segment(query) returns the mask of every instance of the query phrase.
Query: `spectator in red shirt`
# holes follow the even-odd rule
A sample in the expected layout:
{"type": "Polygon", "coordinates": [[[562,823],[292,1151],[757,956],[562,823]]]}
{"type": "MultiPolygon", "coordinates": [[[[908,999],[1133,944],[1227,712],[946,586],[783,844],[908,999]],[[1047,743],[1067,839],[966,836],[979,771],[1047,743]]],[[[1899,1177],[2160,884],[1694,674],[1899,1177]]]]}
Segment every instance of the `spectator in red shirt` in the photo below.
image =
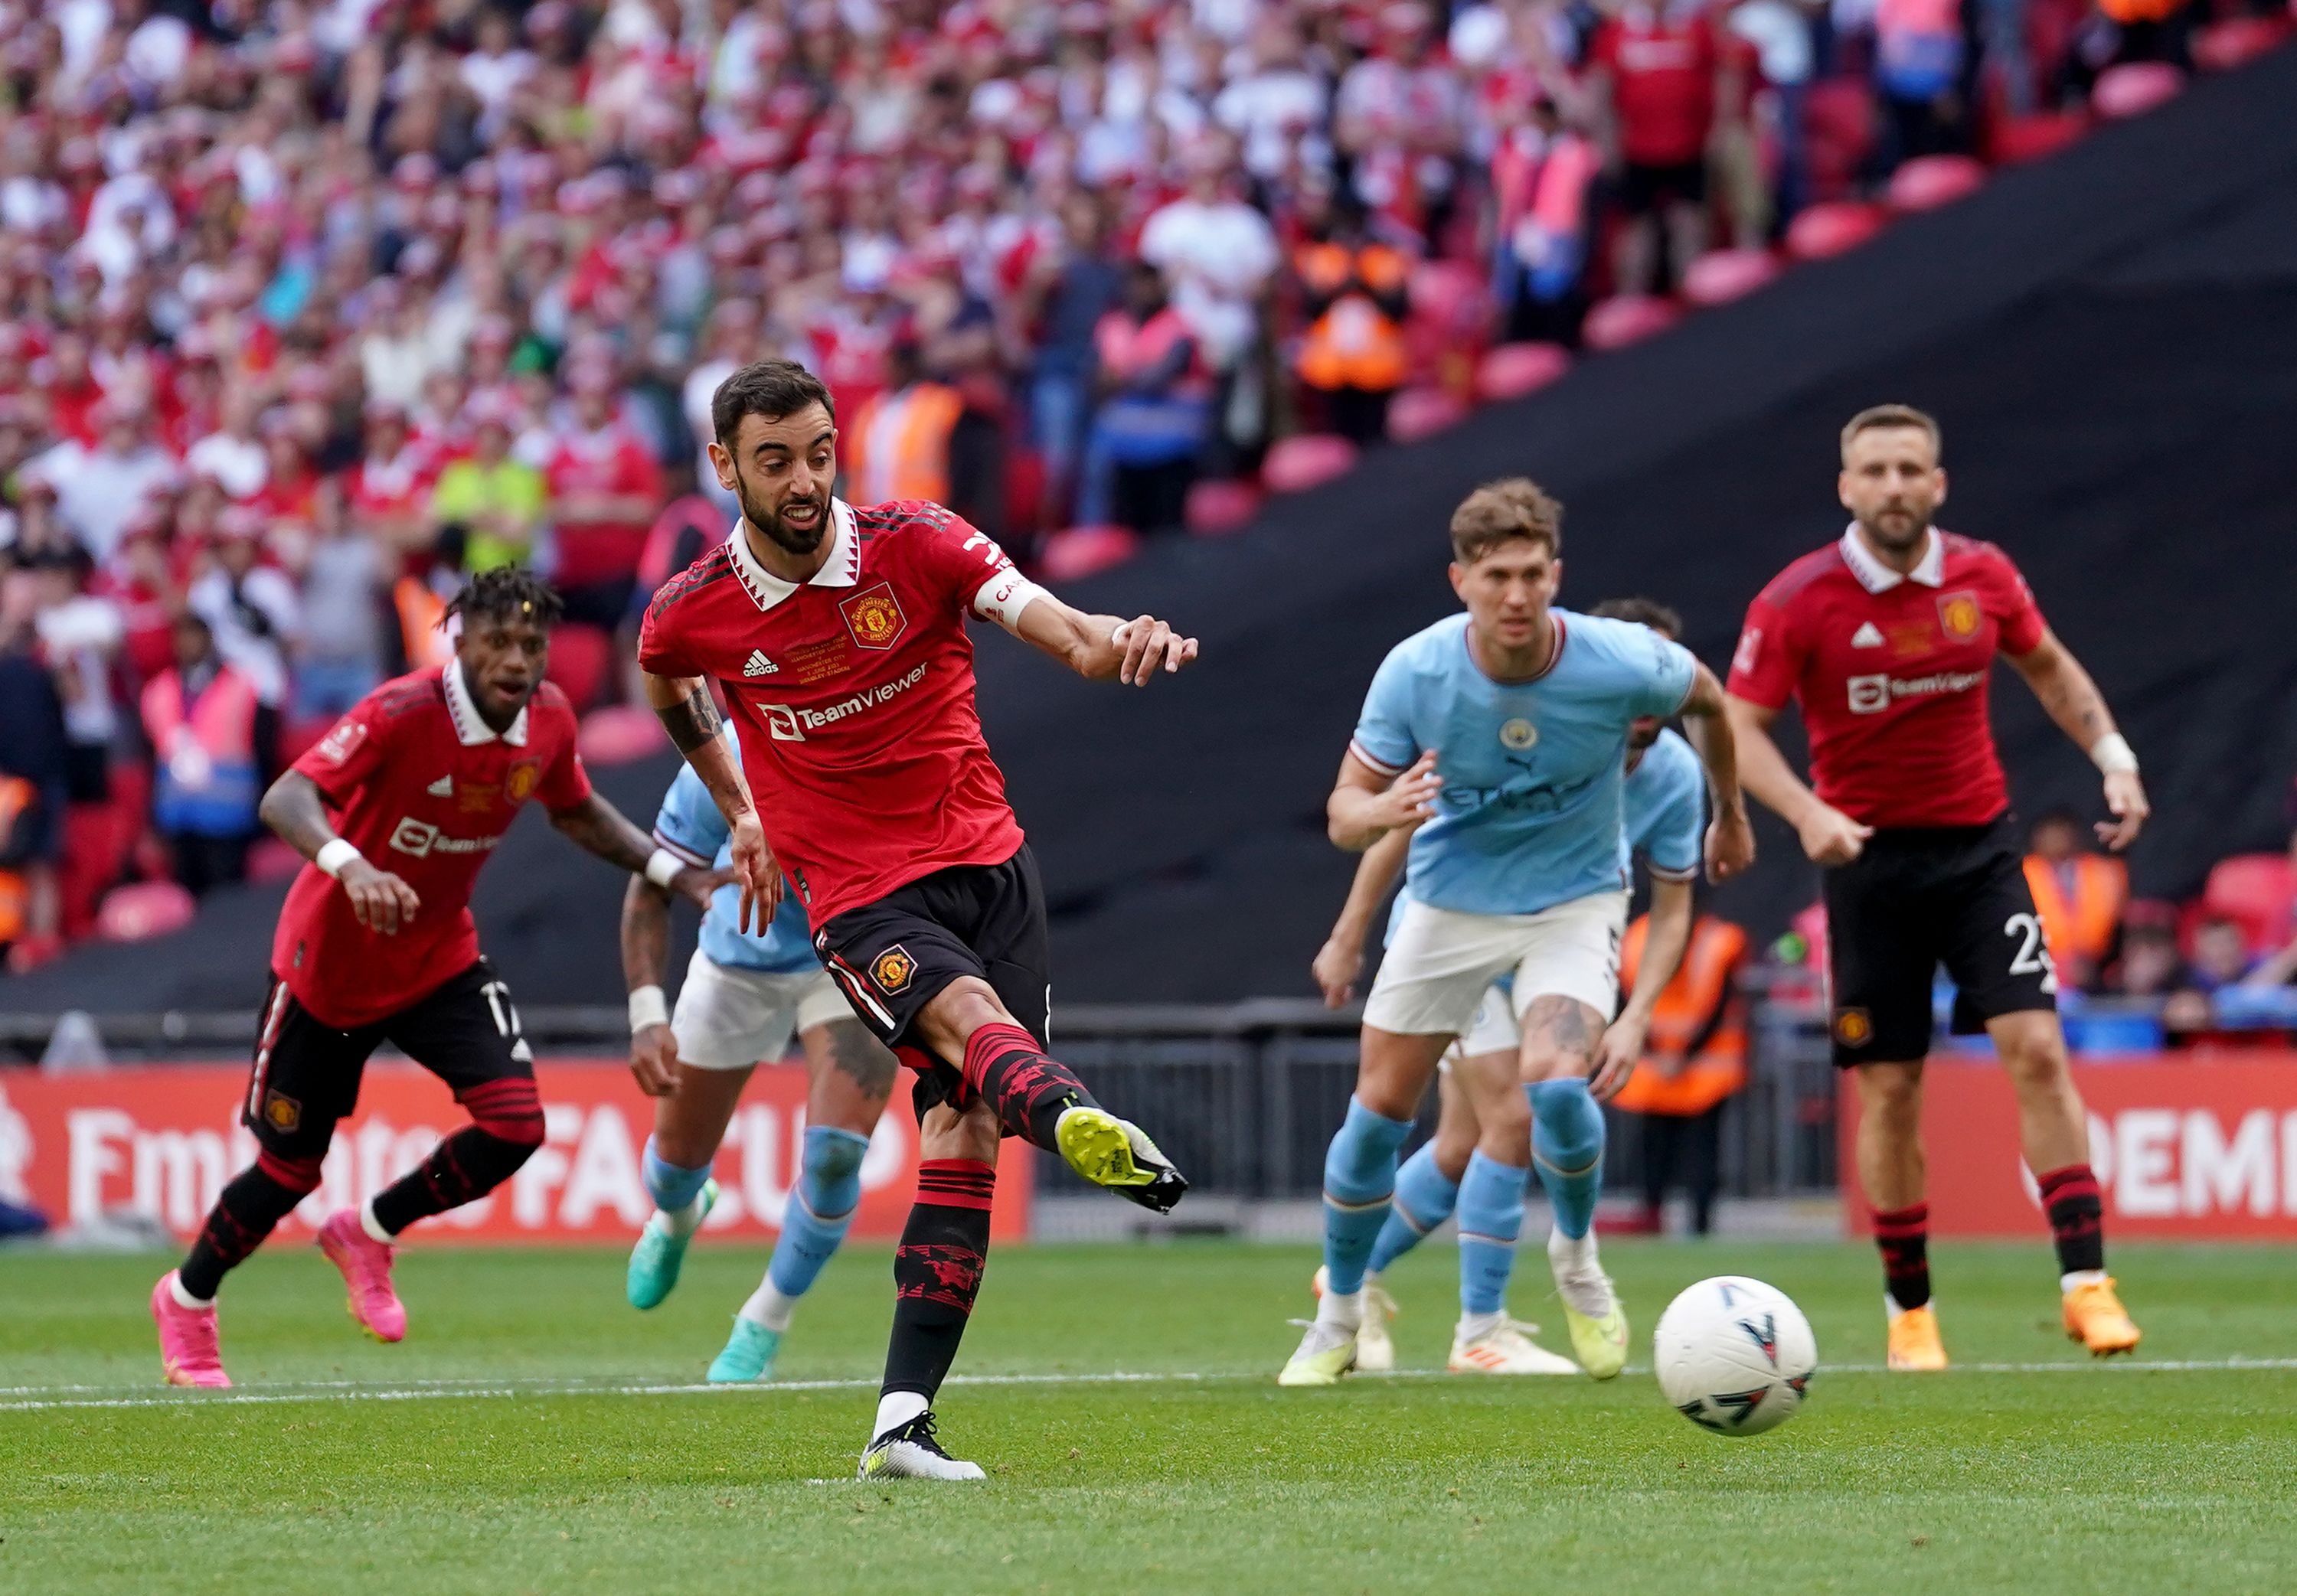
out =
{"type": "Polygon", "coordinates": [[[1591,86],[1603,115],[1622,205],[1628,218],[1614,271],[1626,292],[1645,292],[1675,281],[1707,244],[1708,153],[1721,113],[1745,102],[1737,68],[1698,0],[1674,0],[1662,9],[1641,0],[1628,0],[1595,31],[1590,45],[1591,86]],[[1665,243],[1667,271],[1659,273],[1658,251],[1665,243]]]}
{"type": "Polygon", "coordinates": [[[638,562],[665,495],[662,467],[630,427],[617,417],[614,373],[606,358],[592,357],[577,363],[569,374],[575,430],[560,434],[545,467],[556,551],[553,578],[566,604],[566,619],[611,629],[622,620],[633,592],[638,562]]]}

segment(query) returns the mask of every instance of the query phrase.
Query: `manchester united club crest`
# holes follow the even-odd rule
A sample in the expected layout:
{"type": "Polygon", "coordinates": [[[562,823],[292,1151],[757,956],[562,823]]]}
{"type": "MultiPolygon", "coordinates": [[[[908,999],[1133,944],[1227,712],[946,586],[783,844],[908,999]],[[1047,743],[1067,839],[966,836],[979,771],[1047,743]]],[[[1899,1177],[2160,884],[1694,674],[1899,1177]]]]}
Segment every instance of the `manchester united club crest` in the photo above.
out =
{"type": "Polygon", "coordinates": [[[916,963],[902,945],[895,944],[880,953],[870,966],[871,980],[888,996],[897,995],[908,986],[914,976],[916,963]]]}
{"type": "Polygon", "coordinates": [[[1844,1046],[1854,1048],[1865,1046],[1873,1038],[1873,1024],[1866,1008],[1854,1007],[1842,1008],[1835,1016],[1833,1028],[1836,1040],[1844,1046]]]}
{"type": "Polygon", "coordinates": [[[862,647],[876,650],[890,649],[905,627],[905,618],[889,585],[881,582],[843,601],[839,607],[854,643],[862,647]]]}
{"type": "Polygon", "coordinates": [[[266,1092],[262,1105],[262,1116],[272,1128],[282,1132],[292,1132],[299,1129],[301,1122],[301,1103],[275,1090],[266,1092]]]}
{"type": "Polygon", "coordinates": [[[1976,596],[1967,591],[1941,596],[1938,602],[1941,627],[1948,637],[1959,641],[1966,641],[1978,636],[1983,622],[1982,608],[1976,596]]]}
{"type": "Polygon", "coordinates": [[[504,794],[511,803],[522,803],[531,795],[539,782],[539,761],[528,760],[517,761],[510,765],[505,778],[504,794]]]}

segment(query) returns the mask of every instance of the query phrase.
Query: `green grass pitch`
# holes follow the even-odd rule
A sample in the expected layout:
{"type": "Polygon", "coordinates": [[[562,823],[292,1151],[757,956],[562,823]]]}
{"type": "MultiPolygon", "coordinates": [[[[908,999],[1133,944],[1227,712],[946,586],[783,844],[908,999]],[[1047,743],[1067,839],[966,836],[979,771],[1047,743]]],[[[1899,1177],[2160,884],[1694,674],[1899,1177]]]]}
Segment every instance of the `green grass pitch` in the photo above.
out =
{"type": "MultiPolygon", "coordinates": [[[[698,1250],[671,1302],[644,1316],[623,1304],[617,1253],[412,1249],[399,1270],[414,1328],[399,1347],[371,1345],[350,1327],[333,1271],[308,1246],[260,1255],[228,1287],[224,1333],[237,1401],[163,1390],[144,1301],[161,1259],[0,1253],[0,1590],[20,1596],[132,1592],[2259,1592],[2297,1589],[2297,1255],[2268,1249],[2119,1247],[2114,1263],[2148,1338],[2136,1362],[2095,1368],[2059,1335],[2047,1247],[1940,1246],[1935,1265],[1954,1373],[1882,1375],[1880,1281],[1871,1252],[1849,1245],[1609,1244],[1644,1360],[1650,1324],[1675,1289],[1708,1273],[1750,1272],[1795,1296],[1814,1320],[1823,1361],[1810,1405],[1782,1431],[1736,1442],[1706,1435],[1669,1411],[1640,1366],[1616,1382],[1443,1377],[1455,1282],[1451,1248],[1428,1247],[1395,1271],[1404,1375],[1290,1393],[1272,1383],[1308,1304],[1309,1249],[1190,1242],[1167,1246],[1009,1248],[992,1256],[981,1306],[941,1413],[951,1449],[990,1468],[986,1486],[856,1485],[850,1475],[872,1407],[891,1296],[885,1251],[858,1247],[832,1265],[791,1332],[778,1387],[692,1391],[763,1259],[753,1250],[698,1250]]],[[[1527,1248],[1514,1304],[1563,1344],[1538,1249],[1527,1248]]]]}

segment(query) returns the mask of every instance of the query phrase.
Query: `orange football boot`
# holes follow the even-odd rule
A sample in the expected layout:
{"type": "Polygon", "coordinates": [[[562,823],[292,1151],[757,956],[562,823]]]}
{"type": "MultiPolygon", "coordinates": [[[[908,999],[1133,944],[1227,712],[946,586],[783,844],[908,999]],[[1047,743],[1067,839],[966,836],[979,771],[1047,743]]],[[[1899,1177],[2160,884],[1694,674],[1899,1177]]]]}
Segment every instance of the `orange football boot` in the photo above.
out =
{"type": "Polygon", "coordinates": [[[1935,1312],[1928,1304],[1898,1312],[1889,1323],[1888,1344],[1888,1369],[1896,1371],[1931,1371],[1945,1370],[1948,1365],[1935,1312]]]}
{"type": "Polygon", "coordinates": [[[2110,1277],[2081,1283],[2063,1295],[2063,1324],[2070,1338],[2083,1344],[2093,1355],[2103,1357],[2132,1351],[2141,1340],[2141,1332],[2128,1315],[2115,1291],[2115,1282],[2110,1277]]]}

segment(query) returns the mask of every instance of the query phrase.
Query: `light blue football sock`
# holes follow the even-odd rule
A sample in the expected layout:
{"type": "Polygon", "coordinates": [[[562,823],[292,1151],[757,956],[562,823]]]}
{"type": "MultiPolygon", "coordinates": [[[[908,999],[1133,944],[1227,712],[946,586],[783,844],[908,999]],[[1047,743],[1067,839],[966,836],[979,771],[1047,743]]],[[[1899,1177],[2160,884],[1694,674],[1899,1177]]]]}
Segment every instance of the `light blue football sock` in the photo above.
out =
{"type": "Polygon", "coordinates": [[[841,1128],[812,1124],[804,1131],[801,1179],[785,1207],[783,1225],[768,1269],[768,1281],[784,1299],[803,1296],[840,1245],[851,1223],[860,1197],[860,1168],[869,1144],[869,1138],[841,1128]]]}
{"type": "Polygon", "coordinates": [[[1435,1159],[1435,1145],[1431,1140],[1404,1162],[1395,1177],[1392,1205],[1373,1246],[1368,1264],[1370,1272],[1382,1272],[1450,1216],[1460,1199],[1461,1185],[1443,1174],[1435,1159]]]}
{"type": "Polygon", "coordinates": [[[692,1205],[711,1176],[711,1164],[691,1169],[669,1163],[659,1156],[655,1139],[650,1135],[645,1146],[642,1161],[643,1182],[655,1206],[666,1213],[681,1213],[692,1205]]]}
{"type": "Polygon", "coordinates": [[[1328,1291],[1346,1297],[1361,1290],[1365,1266],[1379,1232],[1389,1213],[1399,1149],[1412,1129],[1411,1122],[1393,1119],[1373,1112],[1352,1097],[1343,1124],[1330,1145],[1324,1175],[1325,1254],[1328,1291]]]}
{"type": "Polygon", "coordinates": [[[1534,1116],[1533,1142],[1534,1165],[1553,1206],[1556,1229],[1571,1240],[1584,1238],[1591,1227],[1600,1190],[1605,1138],[1604,1119],[1584,1079],[1551,1079],[1525,1087],[1534,1116]]]}
{"type": "Polygon", "coordinates": [[[1503,1307],[1522,1222],[1528,1171],[1488,1157],[1479,1150],[1474,1153],[1457,1189],[1461,1307],[1463,1314],[1496,1313],[1503,1307]]]}

